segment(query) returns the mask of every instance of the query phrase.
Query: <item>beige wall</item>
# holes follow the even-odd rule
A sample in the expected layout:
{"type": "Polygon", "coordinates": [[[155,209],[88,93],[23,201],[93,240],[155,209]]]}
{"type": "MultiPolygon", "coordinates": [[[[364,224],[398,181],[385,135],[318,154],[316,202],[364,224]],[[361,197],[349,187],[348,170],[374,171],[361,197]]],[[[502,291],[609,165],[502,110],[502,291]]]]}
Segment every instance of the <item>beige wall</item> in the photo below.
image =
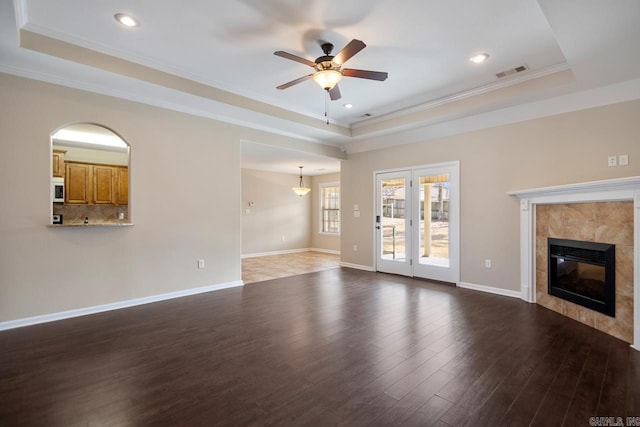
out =
{"type": "MultiPolygon", "coordinates": [[[[0,173],[3,214],[0,223],[0,322],[240,280],[241,224],[244,203],[241,197],[240,140],[247,140],[278,144],[294,144],[293,140],[219,122],[36,81],[0,74],[0,142],[2,149],[0,173]],[[99,123],[118,132],[131,146],[130,217],[135,226],[124,228],[50,228],[50,133],[62,126],[79,122],[99,123]],[[196,269],[197,258],[206,259],[206,269],[196,269]]],[[[341,253],[344,262],[372,267],[373,171],[457,160],[461,161],[461,278],[465,282],[518,290],[518,202],[504,193],[509,190],[640,175],[640,102],[635,101],[388,149],[353,155],[342,166],[341,178],[342,206],[360,205],[361,218],[342,215],[341,253]],[[606,156],[625,153],[630,155],[630,166],[607,168],[606,156]],[[493,258],[493,269],[483,269],[484,258],[493,258]],[[358,244],[359,252],[352,252],[353,244],[358,244]]],[[[318,145],[297,140],[297,146],[314,151],[318,145]]],[[[317,245],[312,236],[301,247],[317,245]]]]}
{"type": "MultiPolygon", "coordinates": [[[[242,169],[242,254],[244,255],[309,248],[311,243],[310,234],[311,204],[310,194],[300,197],[290,189],[300,181],[298,175],[292,174],[284,174],[246,169],[242,169]],[[256,204],[252,207],[248,206],[250,201],[256,204]],[[245,213],[247,209],[251,210],[249,214],[245,213]]],[[[309,186],[309,178],[305,176],[305,184],[309,186]]]]}
{"type": "MultiPolygon", "coordinates": [[[[267,143],[295,144],[290,137],[275,138],[263,132],[109,97],[8,75],[0,73],[0,170],[2,209],[0,224],[0,322],[88,307],[206,286],[232,283],[241,280],[241,201],[240,140],[249,140],[267,143]],[[114,130],[131,146],[130,195],[130,217],[135,226],[119,228],[50,228],[50,134],[63,126],[78,122],[97,123],[114,130]],[[196,269],[199,258],[206,259],[206,269],[196,269]]],[[[317,144],[297,140],[299,149],[315,151],[317,144]]]]}
{"type": "Polygon", "coordinates": [[[343,262],[370,267],[374,265],[373,246],[373,171],[431,164],[456,160],[460,160],[461,214],[461,281],[474,284],[519,291],[519,204],[517,199],[506,195],[506,191],[640,175],[640,101],[633,101],[488,129],[409,145],[351,155],[343,164],[341,174],[343,207],[358,204],[361,210],[361,218],[342,215],[343,226],[341,246],[341,257],[343,262]],[[607,155],[629,154],[629,166],[607,167],[607,155]],[[484,259],[493,259],[493,268],[484,268],[484,259]],[[358,245],[358,253],[352,250],[354,244],[358,245]]]}
{"type": "Polygon", "coordinates": [[[312,180],[312,187],[311,196],[312,206],[311,211],[312,215],[311,220],[311,227],[310,231],[311,235],[311,247],[317,249],[340,252],[340,236],[323,234],[320,233],[320,215],[321,203],[320,184],[333,182],[340,183],[340,173],[335,173],[333,174],[329,174],[314,176],[312,180]]]}

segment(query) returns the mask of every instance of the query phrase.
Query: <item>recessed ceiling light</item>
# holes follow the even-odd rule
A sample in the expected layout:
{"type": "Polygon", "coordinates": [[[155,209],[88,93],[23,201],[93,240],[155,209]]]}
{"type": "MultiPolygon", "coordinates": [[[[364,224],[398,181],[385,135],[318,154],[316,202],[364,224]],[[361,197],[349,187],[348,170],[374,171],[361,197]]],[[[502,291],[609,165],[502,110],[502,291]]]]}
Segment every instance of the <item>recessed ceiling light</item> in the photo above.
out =
{"type": "Polygon", "coordinates": [[[345,104],[344,103],[344,107],[348,109],[354,108],[353,107],[353,105],[349,103],[345,104]]]}
{"type": "Polygon", "coordinates": [[[484,62],[489,58],[489,54],[487,53],[480,53],[474,55],[469,58],[469,61],[475,64],[479,64],[484,62]]]}
{"type": "Polygon", "coordinates": [[[130,15],[122,13],[118,13],[114,15],[114,18],[121,24],[128,27],[134,27],[138,26],[138,23],[135,18],[134,18],[130,15]]]}

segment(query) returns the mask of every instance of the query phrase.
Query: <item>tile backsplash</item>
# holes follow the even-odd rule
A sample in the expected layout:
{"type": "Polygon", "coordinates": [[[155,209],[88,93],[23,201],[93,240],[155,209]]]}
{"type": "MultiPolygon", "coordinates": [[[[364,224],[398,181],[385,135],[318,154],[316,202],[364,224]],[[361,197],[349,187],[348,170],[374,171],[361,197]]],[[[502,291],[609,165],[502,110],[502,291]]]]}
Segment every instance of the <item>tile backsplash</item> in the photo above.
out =
{"type": "Polygon", "coordinates": [[[115,223],[122,222],[129,222],[128,217],[128,206],[104,205],[66,205],[54,203],[53,208],[53,214],[63,214],[63,224],[71,224],[83,222],[85,218],[88,218],[90,223],[100,223],[111,222],[115,223]],[[118,217],[121,212],[124,216],[123,220],[118,217]]]}

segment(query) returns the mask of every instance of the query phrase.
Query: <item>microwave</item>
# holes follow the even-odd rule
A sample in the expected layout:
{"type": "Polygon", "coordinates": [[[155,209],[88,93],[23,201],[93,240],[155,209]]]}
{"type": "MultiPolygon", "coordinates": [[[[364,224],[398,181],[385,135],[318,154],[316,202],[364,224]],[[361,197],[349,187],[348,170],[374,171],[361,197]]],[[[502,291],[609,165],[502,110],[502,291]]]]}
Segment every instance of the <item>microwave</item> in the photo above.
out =
{"type": "Polygon", "coordinates": [[[64,178],[58,177],[53,177],[52,180],[52,201],[58,203],[56,202],[64,203],[65,195],[64,182],[64,178]]]}

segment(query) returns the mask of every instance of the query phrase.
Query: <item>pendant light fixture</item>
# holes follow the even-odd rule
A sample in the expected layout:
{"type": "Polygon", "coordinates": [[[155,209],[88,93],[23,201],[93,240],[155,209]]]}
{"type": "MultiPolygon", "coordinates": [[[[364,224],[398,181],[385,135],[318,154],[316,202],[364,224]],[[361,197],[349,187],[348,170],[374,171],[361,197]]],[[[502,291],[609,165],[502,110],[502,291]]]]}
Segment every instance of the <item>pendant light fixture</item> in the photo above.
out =
{"type": "Polygon", "coordinates": [[[292,189],[295,193],[301,197],[307,194],[311,189],[303,186],[302,170],[303,166],[299,166],[300,169],[299,186],[295,187],[292,187],[292,189]]]}

